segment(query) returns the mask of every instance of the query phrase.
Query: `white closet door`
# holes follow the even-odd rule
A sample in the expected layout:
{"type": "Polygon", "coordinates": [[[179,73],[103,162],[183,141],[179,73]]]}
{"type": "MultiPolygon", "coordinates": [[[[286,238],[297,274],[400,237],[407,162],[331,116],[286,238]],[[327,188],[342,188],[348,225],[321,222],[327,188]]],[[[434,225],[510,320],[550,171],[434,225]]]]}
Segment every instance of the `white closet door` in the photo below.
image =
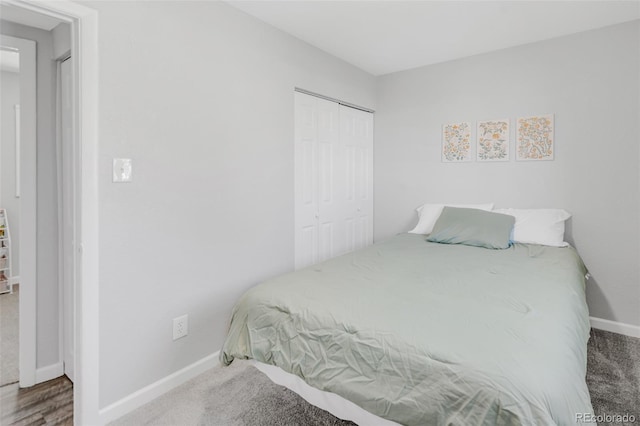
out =
{"type": "Polygon", "coordinates": [[[346,251],[356,250],[373,244],[373,178],[372,174],[373,164],[373,114],[341,105],[340,110],[341,131],[340,138],[345,147],[346,155],[346,195],[345,210],[349,211],[351,215],[346,221],[346,251]]]}
{"type": "Polygon", "coordinates": [[[317,117],[317,98],[295,92],[295,135],[294,140],[295,174],[294,194],[295,200],[295,268],[299,269],[318,262],[318,162],[317,158],[318,146],[317,117]]]}
{"type": "Polygon", "coordinates": [[[373,114],[340,105],[335,102],[296,92],[295,99],[295,268],[299,269],[371,244],[373,239],[373,184],[372,180],[373,114]]]}
{"type": "Polygon", "coordinates": [[[323,261],[346,252],[345,219],[349,214],[345,208],[346,190],[345,185],[346,181],[345,169],[346,165],[344,145],[340,139],[340,104],[318,98],[319,181],[318,204],[319,222],[319,256],[318,261],[323,261]]]}

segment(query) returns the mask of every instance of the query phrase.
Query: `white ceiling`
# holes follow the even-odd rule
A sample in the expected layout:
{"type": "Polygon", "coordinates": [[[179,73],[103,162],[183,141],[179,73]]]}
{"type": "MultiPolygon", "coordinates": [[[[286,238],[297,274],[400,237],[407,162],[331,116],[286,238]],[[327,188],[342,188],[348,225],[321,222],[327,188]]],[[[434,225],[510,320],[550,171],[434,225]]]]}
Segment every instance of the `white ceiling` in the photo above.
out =
{"type": "Polygon", "coordinates": [[[380,75],[570,34],[615,24],[640,18],[640,1],[401,1],[397,0],[381,1],[248,1],[228,0],[229,4],[374,75],[380,75]]]}

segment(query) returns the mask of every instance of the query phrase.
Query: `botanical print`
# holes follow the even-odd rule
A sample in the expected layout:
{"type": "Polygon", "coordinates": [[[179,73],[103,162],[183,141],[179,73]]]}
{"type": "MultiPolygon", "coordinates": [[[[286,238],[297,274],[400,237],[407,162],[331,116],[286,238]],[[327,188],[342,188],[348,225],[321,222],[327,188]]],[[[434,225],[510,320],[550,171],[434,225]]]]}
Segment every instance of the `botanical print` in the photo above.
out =
{"type": "Polygon", "coordinates": [[[542,115],[540,116],[522,117],[517,119],[517,149],[516,156],[517,160],[554,160],[554,119],[553,115],[542,115]]]}
{"type": "Polygon", "coordinates": [[[477,161],[509,161],[509,119],[504,120],[484,121],[477,122],[477,161]]]}
{"type": "Polygon", "coordinates": [[[466,122],[458,123],[447,124],[443,126],[442,153],[442,162],[457,162],[472,161],[470,150],[470,124],[466,122]]]}

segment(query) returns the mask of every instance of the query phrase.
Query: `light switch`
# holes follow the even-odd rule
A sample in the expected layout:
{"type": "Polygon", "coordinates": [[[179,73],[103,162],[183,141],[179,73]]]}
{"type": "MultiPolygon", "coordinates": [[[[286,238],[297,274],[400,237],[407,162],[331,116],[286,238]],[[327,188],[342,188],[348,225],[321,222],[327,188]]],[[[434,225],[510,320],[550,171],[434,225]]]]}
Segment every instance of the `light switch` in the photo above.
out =
{"type": "Polygon", "coordinates": [[[132,182],[132,159],[126,158],[113,158],[113,182],[115,183],[132,182]]]}

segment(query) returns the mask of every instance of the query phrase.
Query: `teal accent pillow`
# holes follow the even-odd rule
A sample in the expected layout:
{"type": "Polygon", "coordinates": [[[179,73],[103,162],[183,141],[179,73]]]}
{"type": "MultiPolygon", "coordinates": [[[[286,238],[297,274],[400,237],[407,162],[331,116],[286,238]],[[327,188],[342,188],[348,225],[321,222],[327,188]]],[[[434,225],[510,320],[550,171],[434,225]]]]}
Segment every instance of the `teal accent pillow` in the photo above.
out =
{"type": "Polygon", "coordinates": [[[510,245],[510,236],[515,223],[515,217],[508,215],[490,212],[476,209],[445,207],[435,224],[432,232],[426,240],[430,242],[449,244],[461,244],[492,249],[507,249],[510,245]]]}

